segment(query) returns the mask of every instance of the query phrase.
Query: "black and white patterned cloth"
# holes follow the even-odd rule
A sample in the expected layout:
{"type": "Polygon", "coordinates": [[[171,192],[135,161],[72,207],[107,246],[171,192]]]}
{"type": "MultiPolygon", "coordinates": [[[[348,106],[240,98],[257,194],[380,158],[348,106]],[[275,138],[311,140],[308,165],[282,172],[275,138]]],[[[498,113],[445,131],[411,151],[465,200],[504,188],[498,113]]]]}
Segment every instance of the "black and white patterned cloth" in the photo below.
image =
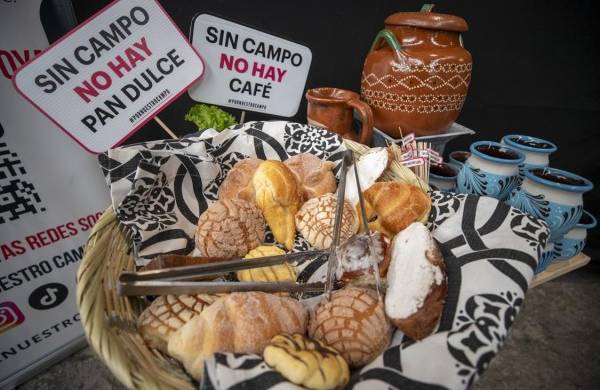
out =
{"type": "MultiPolygon", "coordinates": [[[[373,362],[353,374],[347,389],[363,390],[412,389],[466,389],[476,382],[503,344],[523,302],[524,296],[535,270],[539,256],[549,235],[546,223],[492,198],[440,192],[432,192],[433,207],[429,223],[444,255],[448,274],[448,298],[436,333],[418,342],[404,336],[401,331],[396,330],[390,347],[373,362]]],[[[269,368],[259,356],[227,353],[218,353],[206,362],[206,375],[200,387],[204,389],[256,389],[261,390],[300,389],[269,368]]]]}
{"type": "MultiPolygon", "coordinates": [[[[348,389],[366,390],[383,389],[466,389],[477,380],[501,347],[518,312],[549,234],[548,226],[542,221],[491,198],[434,191],[432,195],[432,209],[428,225],[440,245],[448,270],[448,297],[439,326],[435,334],[417,342],[396,331],[390,347],[372,363],[353,373],[348,389]]],[[[339,137],[316,127],[287,122],[251,122],[234,128],[209,139],[193,137],[177,141],[162,141],[115,149],[100,156],[100,161],[111,189],[113,205],[121,222],[133,232],[141,254],[147,256],[160,252],[188,253],[192,251],[195,224],[200,213],[215,199],[218,186],[234,163],[246,157],[284,160],[290,156],[305,152],[339,163],[344,146],[339,137]]],[[[206,362],[206,374],[200,387],[204,389],[253,389],[262,390],[299,389],[267,366],[259,355],[218,353],[206,362]]],[[[325,273],[325,257],[300,267],[298,281],[313,281],[322,279],[325,273]]],[[[308,245],[298,236],[295,250],[307,249],[308,245]]],[[[319,296],[306,301],[315,303],[319,296]]]]}
{"type": "MultiPolygon", "coordinates": [[[[99,161],[111,193],[112,205],[122,226],[132,235],[138,258],[151,258],[160,253],[191,254],[194,249],[194,236],[199,216],[210,204],[217,200],[217,190],[231,168],[239,161],[250,157],[262,159],[284,160],[299,153],[311,153],[322,159],[334,162],[337,170],[345,147],[342,140],[338,135],[317,127],[285,121],[250,122],[232,127],[211,138],[192,136],[177,140],[168,140],[144,143],[109,150],[99,156],[99,161]]],[[[307,250],[308,244],[298,235],[294,250],[307,250]]],[[[273,242],[272,235],[267,234],[267,242],[273,242]]]]}

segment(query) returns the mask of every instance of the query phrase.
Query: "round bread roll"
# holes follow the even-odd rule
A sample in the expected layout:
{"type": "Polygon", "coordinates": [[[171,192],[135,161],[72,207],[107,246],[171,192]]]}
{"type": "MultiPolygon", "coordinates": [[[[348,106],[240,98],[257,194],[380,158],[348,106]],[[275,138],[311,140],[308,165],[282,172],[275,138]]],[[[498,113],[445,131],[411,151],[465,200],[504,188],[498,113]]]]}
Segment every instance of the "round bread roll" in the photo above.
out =
{"type": "MultiPolygon", "coordinates": [[[[303,205],[295,216],[297,229],[308,242],[312,246],[317,249],[326,249],[330,247],[333,240],[333,230],[335,222],[335,212],[337,200],[335,195],[328,193],[316,198],[310,199],[303,205]]],[[[356,211],[348,202],[344,201],[344,206],[340,233],[340,242],[344,242],[357,232],[359,225],[359,219],[356,211]]]]}
{"type": "Polygon", "coordinates": [[[195,316],[202,312],[207,307],[220,297],[218,295],[206,294],[198,294],[196,295],[172,295],[160,296],[153,301],[141,314],[138,319],[137,326],[139,332],[146,343],[151,348],[155,348],[163,352],[167,352],[167,345],[170,336],[195,316]]]}
{"type": "Polygon", "coordinates": [[[431,201],[428,195],[419,188],[415,186],[398,182],[377,182],[364,192],[365,207],[370,229],[379,231],[391,238],[412,223],[418,221],[422,221],[427,219],[431,206],[431,201]]]}
{"type": "Polygon", "coordinates": [[[349,368],[346,362],[336,350],[325,345],[319,341],[308,339],[301,334],[296,333],[292,335],[284,334],[275,336],[264,350],[263,356],[266,363],[281,374],[285,378],[291,382],[312,390],[329,390],[340,389],[348,383],[349,377],[349,368]]]}
{"type": "Polygon", "coordinates": [[[195,238],[196,246],[203,256],[225,257],[244,256],[252,249],[260,245],[264,239],[266,226],[265,221],[260,211],[255,204],[239,199],[224,199],[214,203],[200,216],[195,238]]]}
{"type": "Polygon", "coordinates": [[[296,177],[301,189],[304,201],[320,196],[327,193],[333,193],[336,189],[336,184],[335,177],[333,173],[334,163],[330,161],[325,161],[310,153],[302,153],[288,159],[284,163],[292,172],[296,177]]]}
{"type": "Polygon", "coordinates": [[[447,284],[446,267],[440,251],[430,232],[423,224],[417,222],[412,224],[397,235],[393,240],[391,250],[391,260],[387,279],[388,287],[385,299],[385,311],[394,324],[409,337],[418,340],[428,336],[434,331],[442,313],[447,294],[447,284]]]}
{"type": "Polygon", "coordinates": [[[217,300],[200,314],[194,317],[170,337],[168,345],[168,354],[181,361],[193,378],[200,380],[203,374],[204,360],[216,352],[251,353],[260,354],[275,335],[282,333],[304,333],[306,329],[306,310],[300,302],[294,299],[261,292],[230,293],[217,300]]]}
{"type": "MultiPolygon", "coordinates": [[[[271,282],[296,281],[296,273],[294,267],[287,263],[270,266],[242,270],[237,272],[237,277],[239,281],[271,282]]],[[[250,251],[244,258],[248,259],[269,256],[285,255],[285,251],[273,245],[262,245],[250,251]]]]}
{"type": "Polygon", "coordinates": [[[240,161],[235,164],[228,173],[225,179],[218,188],[218,199],[232,199],[239,198],[251,202],[255,202],[255,197],[254,188],[252,184],[252,178],[258,167],[264,160],[250,158],[240,161]]]}
{"type": "Polygon", "coordinates": [[[333,292],[330,300],[323,300],[311,314],[309,325],[309,336],[324,343],[340,352],[351,368],[358,368],[372,361],[388,347],[391,337],[392,327],[385,315],[383,302],[379,300],[376,292],[370,289],[354,287],[348,287],[333,292]]]}

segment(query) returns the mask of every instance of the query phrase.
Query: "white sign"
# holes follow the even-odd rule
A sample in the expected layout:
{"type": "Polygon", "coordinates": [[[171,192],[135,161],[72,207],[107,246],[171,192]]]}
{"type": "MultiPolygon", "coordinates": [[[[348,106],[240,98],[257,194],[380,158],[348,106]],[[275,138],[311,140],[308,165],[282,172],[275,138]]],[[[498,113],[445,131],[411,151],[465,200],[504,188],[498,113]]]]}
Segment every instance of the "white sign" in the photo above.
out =
{"type": "Polygon", "coordinates": [[[194,19],[191,31],[192,45],[202,54],[206,64],[206,72],[201,81],[197,82],[189,91],[190,97],[196,101],[289,117],[295,115],[301,101],[312,58],[312,54],[309,48],[272,35],[207,14],[201,14],[194,19]]]}
{"type": "Polygon", "coordinates": [[[11,388],[74,350],[86,345],[76,303],[76,276],[83,252],[83,248],[92,227],[101,213],[110,203],[107,189],[96,159],[79,147],[14,90],[11,80],[18,68],[49,45],[41,23],[40,14],[41,0],[11,2],[0,1],[0,150],[0,389],[11,388]]]}
{"type": "Polygon", "coordinates": [[[25,97],[83,147],[93,153],[99,153],[119,144],[165,107],[202,75],[204,68],[202,60],[156,0],[123,0],[114,2],[64,37],[39,56],[18,71],[14,78],[15,86],[25,97]]]}

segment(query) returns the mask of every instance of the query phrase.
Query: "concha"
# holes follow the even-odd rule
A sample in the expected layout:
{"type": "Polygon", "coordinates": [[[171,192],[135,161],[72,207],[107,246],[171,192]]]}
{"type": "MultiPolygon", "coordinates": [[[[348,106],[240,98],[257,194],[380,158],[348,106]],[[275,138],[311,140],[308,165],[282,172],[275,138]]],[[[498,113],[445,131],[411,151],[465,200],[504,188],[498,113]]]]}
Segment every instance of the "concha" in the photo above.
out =
{"type": "MultiPolygon", "coordinates": [[[[336,196],[332,194],[324,194],[322,196],[308,200],[301,208],[295,216],[296,224],[297,229],[308,242],[312,246],[317,249],[326,249],[330,247],[333,240],[333,232],[335,221],[335,213],[337,201],[336,196]]],[[[359,227],[359,220],[357,212],[348,202],[344,201],[340,237],[340,242],[344,242],[356,233],[359,227]]]]}
{"type": "Polygon", "coordinates": [[[251,250],[260,245],[264,239],[266,226],[265,220],[261,212],[255,204],[239,199],[224,199],[214,203],[205,210],[199,217],[195,240],[197,248],[203,256],[227,257],[244,256],[251,250]]]}
{"type": "Polygon", "coordinates": [[[383,301],[379,299],[375,291],[367,288],[348,287],[333,292],[329,300],[323,300],[315,309],[310,318],[308,331],[310,337],[321,341],[338,351],[352,368],[360,367],[371,362],[388,347],[391,340],[392,327],[385,314],[383,301]]]}

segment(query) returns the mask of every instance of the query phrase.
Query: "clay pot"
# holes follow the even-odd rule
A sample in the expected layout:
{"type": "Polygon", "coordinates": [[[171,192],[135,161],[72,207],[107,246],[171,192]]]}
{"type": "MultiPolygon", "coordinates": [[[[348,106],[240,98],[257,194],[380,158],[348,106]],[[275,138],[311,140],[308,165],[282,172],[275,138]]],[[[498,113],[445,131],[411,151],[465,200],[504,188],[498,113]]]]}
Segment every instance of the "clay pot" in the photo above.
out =
{"type": "Polygon", "coordinates": [[[379,32],[365,61],[361,83],[361,95],[363,100],[369,103],[373,111],[375,127],[396,138],[413,132],[418,136],[437,134],[444,132],[456,120],[464,103],[471,76],[472,58],[469,52],[463,48],[461,34],[468,29],[467,23],[460,17],[430,12],[423,10],[419,12],[401,12],[390,15],[385,21],[385,29],[379,32]]]}
{"type": "Polygon", "coordinates": [[[339,134],[343,137],[366,145],[370,145],[373,131],[373,115],[371,109],[368,104],[360,100],[359,94],[352,91],[335,88],[317,88],[308,90],[305,95],[308,102],[307,111],[307,120],[308,124],[324,128],[339,134]],[[361,117],[362,125],[360,136],[354,131],[353,109],[357,109],[361,117]]]}

